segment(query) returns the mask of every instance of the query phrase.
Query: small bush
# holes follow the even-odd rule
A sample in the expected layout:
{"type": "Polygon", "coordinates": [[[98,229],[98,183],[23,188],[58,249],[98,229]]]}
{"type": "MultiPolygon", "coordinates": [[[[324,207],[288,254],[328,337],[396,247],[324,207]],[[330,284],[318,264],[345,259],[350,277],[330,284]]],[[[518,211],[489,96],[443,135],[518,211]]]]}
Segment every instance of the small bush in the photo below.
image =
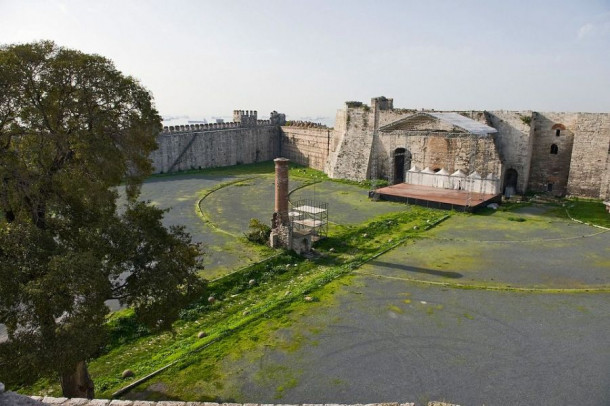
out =
{"type": "Polygon", "coordinates": [[[255,218],[251,218],[249,224],[249,231],[245,235],[248,240],[252,242],[264,245],[268,243],[270,234],[272,229],[267,225],[255,218]]]}

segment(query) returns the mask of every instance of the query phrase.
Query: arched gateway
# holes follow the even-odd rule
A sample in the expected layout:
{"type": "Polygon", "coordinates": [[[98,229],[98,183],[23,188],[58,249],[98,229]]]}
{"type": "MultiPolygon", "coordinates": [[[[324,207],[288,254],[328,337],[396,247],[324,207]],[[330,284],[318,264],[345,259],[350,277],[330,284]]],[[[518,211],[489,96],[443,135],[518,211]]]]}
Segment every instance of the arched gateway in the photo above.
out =
{"type": "Polygon", "coordinates": [[[506,171],[504,179],[504,195],[508,198],[517,193],[518,172],[514,169],[511,168],[506,171]]]}
{"type": "Polygon", "coordinates": [[[403,183],[405,180],[405,175],[406,167],[410,165],[410,156],[405,148],[396,148],[393,155],[394,161],[394,173],[393,182],[394,184],[403,183]]]}

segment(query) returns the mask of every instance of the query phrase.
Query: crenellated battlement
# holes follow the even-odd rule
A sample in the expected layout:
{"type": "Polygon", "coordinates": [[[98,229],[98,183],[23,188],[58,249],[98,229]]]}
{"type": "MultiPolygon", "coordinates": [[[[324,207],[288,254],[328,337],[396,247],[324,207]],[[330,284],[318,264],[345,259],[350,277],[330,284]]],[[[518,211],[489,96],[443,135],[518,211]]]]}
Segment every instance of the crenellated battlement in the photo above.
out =
{"type": "Polygon", "coordinates": [[[167,126],[163,127],[162,134],[169,134],[189,132],[213,131],[218,130],[236,128],[240,127],[239,123],[229,122],[231,123],[216,123],[196,124],[192,124],[172,126],[167,126]]]}
{"type": "Polygon", "coordinates": [[[285,123],[285,126],[289,126],[303,128],[320,128],[324,129],[328,128],[326,125],[319,123],[308,121],[298,121],[290,120],[285,123]]]}
{"type": "Polygon", "coordinates": [[[268,126],[279,126],[285,124],[285,115],[273,111],[270,115],[270,119],[266,120],[257,120],[258,113],[254,110],[233,110],[233,122],[210,123],[202,124],[191,124],[171,126],[164,126],[161,135],[169,135],[174,134],[224,130],[231,129],[235,129],[247,127],[268,126]]]}
{"type": "Polygon", "coordinates": [[[193,124],[170,126],[164,126],[161,134],[166,135],[182,133],[186,133],[210,131],[215,131],[229,129],[235,129],[243,127],[265,126],[278,125],[270,120],[251,120],[244,124],[239,122],[217,123],[197,124],[193,124]]]}
{"type": "Polygon", "coordinates": [[[233,122],[239,123],[241,127],[255,126],[258,124],[257,115],[257,111],[253,110],[233,110],[233,122]]]}

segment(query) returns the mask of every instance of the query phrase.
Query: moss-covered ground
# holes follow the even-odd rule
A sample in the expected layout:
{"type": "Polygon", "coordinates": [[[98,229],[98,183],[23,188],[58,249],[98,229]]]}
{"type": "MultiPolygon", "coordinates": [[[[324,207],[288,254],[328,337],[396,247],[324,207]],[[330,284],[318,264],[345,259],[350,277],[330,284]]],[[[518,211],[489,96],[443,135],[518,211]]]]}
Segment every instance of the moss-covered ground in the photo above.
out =
{"type": "MultiPolygon", "coordinates": [[[[215,245],[215,239],[208,246],[226,255],[226,244],[235,244],[234,251],[262,253],[270,258],[265,260],[258,257],[254,263],[228,272],[213,280],[206,295],[184,312],[172,332],[153,334],[137,326],[129,309],[117,312],[109,320],[113,339],[110,345],[101,351],[100,356],[90,362],[90,372],[96,383],[97,397],[108,397],[128,383],[175,361],[175,365],[142,387],[134,389],[131,396],[171,399],[175,398],[192,399],[231,398],[235,394],[231,392],[226,370],[221,367],[221,360],[241,358],[244,353],[277,344],[270,334],[285,325],[289,315],[298,315],[324,297],[324,305],[330,305],[333,280],[346,275],[373,257],[397,245],[415,239],[429,225],[446,216],[443,212],[382,202],[371,202],[380,212],[370,209],[357,216],[362,220],[356,224],[332,224],[327,238],[317,244],[319,256],[311,259],[253,246],[239,235],[250,218],[262,211],[266,214],[272,210],[273,177],[262,171],[254,176],[240,177],[223,176],[217,178],[205,173],[179,175],[176,179],[180,184],[174,188],[188,188],[177,193],[167,184],[172,178],[164,176],[155,178],[144,185],[143,195],[151,197],[156,204],[166,208],[172,198],[184,205],[190,204],[197,218],[206,228],[201,231],[193,223],[189,229],[199,233],[211,233],[229,239],[215,245]],[[134,370],[135,378],[122,380],[121,373],[126,369],[134,370]],[[192,184],[185,184],[184,179],[209,186],[205,188],[193,188],[192,184]],[[154,191],[154,185],[160,182],[166,187],[158,195],[154,191]],[[198,332],[206,332],[205,338],[197,338],[198,332]],[[208,302],[208,297],[214,297],[214,303],[208,302]],[[314,295],[306,300],[305,295],[314,295]]],[[[358,185],[338,184],[342,197],[332,206],[338,213],[352,211],[352,206],[362,207],[361,195],[367,192],[358,185]]],[[[292,185],[305,186],[326,179],[322,173],[299,167],[291,169],[292,185]]],[[[58,385],[45,381],[24,391],[59,395],[58,385]]],[[[289,388],[295,381],[288,378],[278,392],[289,388]]],[[[194,220],[193,214],[185,215],[173,205],[172,211],[194,220]]],[[[333,186],[326,186],[326,196],[332,200],[333,186]]],[[[170,215],[170,222],[178,221],[170,215]]]]}
{"type": "MultiPolygon", "coordinates": [[[[451,362],[469,364],[478,344],[439,338],[450,314],[452,329],[474,337],[479,333],[495,335],[501,342],[506,323],[483,317],[484,311],[464,304],[464,294],[451,293],[452,301],[441,299],[458,287],[482,291],[494,288],[518,314],[522,309],[513,303],[511,294],[519,295],[523,303],[547,303],[530,292],[560,294],[591,289],[603,292],[610,290],[607,235],[600,230],[568,221],[556,208],[514,204],[499,211],[486,210],[479,214],[459,214],[368,200],[364,185],[331,182],[320,172],[298,167],[290,168],[292,186],[302,186],[291,194],[292,201],[307,197],[329,202],[330,235],[316,246],[319,256],[309,259],[252,245],[241,237],[251,216],[266,221],[273,208],[273,163],[264,163],[172,176],[156,176],[143,186],[151,188],[152,199],[163,207],[173,206],[177,225],[185,217],[192,223],[189,227],[208,241],[208,249],[218,262],[211,265],[215,273],[204,274],[211,280],[207,294],[182,313],[172,332],[153,334],[136,325],[128,309],[115,313],[109,320],[112,342],[89,364],[99,397],[108,397],[127,384],[173,362],[172,366],[122,396],[137,399],[240,401],[299,402],[299,393],[307,397],[301,401],[347,401],[351,394],[368,388],[358,379],[380,375],[380,382],[368,390],[375,398],[358,397],[357,401],[379,401],[379,393],[394,393],[383,382],[399,387],[405,383],[400,374],[419,380],[406,365],[415,360],[435,364],[426,346],[407,351],[412,359],[402,359],[403,345],[409,345],[410,327],[434,348],[447,348],[451,362]],[[401,360],[401,369],[367,371],[351,361],[360,359],[375,365],[391,365],[401,360]],[[135,372],[134,378],[121,379],[121,372],[127,368],[135,372]],[[449,215],[449,219],[432,229],[432,225],[449,215]],[[359,320],[357,314],[370,314],[372,318],[359,320]],[[384,329],[390,332],[381,338],[376,332],[384,329]],[[180,193],[170,190],[175,180],[180,193]],[[169,189],[155,190],[155,186],[166,185],[169,189]],[[461,358],[455,351],[470,354],[461,358]],[[340,364],[332,366],[335,356],[340,364]],[[182,180],[192,182],[187,188],[182,180]],[[449,342],[462,345],[456,349],[449,342]]],[[[53,382],[43,381],[23,392],[59,395],[59,388],[53,382]]],[[[495,301],[488,295],[476,294],[489,306],[495,301]]],[[[434,376],[425,375],[418,384],[434,383],[434,376]]],[[[499,349],[503,357],[513,356],[499,349]]],[[[419,374],[426,373],[422,363],[419,374]]]]}
{"type": "Polygon", "coordinates": [[[610,267],[610,255],[609,232],[580,224],[555,216],[552,207],[525,207],[482,215],[455,214],[440,227],[430,231],[417,244],[402,246],[363,266],[359,271],[393,278],[465,288],[528,290],[610,290],[608,271],[610,267]]]}
{"type": "Polygon", "coordinates": [[[398,241],[416,237],[427,224],[440,218],[442,213],[417,207],[402,212],[381,216],[371,222],[352,227],[335,227],[330,237],[319,244],[320,258],[309,260],[287,254],[282,254],[270,260],[247,268],[210,284],[209,295],[217,299],[213,305],[209,304],[206,297],[185,312],[172,333],[145,336],[109,347],[106,354],[90,362],[90,371],[96,382],[100,396],[108,396],[130,381],[121,379],[121,372],[128,368],[135,372],[136,379],[176,360],[180,361],[157,378],[170,388],[165,395],[172,397],[204,400],[213,397],[231,397],[222,387],[226,379],[226,372],[219,368],[221,359],[238,357],[250,349],[249,345],[272,345],[267,334],[283,325],[286,315],[310,305],[305,299],[305,295],[324,295],[326,291],[318,291],[339,276],[345,275],[365,261],[394,245],[398,241]],[[201,385],[216,385],[216,390],[198,393],[192,381],[197,381],[201,385]],[[197,350],[219,338],[223,338],[202,351],[197,350]],[[199,331],[205,331],[207,336],[201,340],[196,337],[199,331]],[[241,337],[248,337],[248,341],[242,341],[241,337]]]}

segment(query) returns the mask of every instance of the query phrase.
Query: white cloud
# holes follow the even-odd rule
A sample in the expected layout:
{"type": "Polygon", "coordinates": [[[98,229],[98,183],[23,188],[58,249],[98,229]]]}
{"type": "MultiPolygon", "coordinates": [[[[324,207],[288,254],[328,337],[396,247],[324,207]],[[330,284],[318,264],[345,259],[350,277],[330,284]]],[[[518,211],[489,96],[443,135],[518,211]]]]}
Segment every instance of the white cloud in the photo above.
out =
{"type": "Polygon", "coordinates": [[[585,38],[588,35],[594,30],[594,25],[590,23],[588,23],[584,25],[578,30],[578,38],[581,39],[585,38]]]}
{"type": "Polygon", "coordinates": [[[604,13],[594,20],[583,25],[579,29],[577,33],[577,37],[582,40],[588,38],[602,37],[603,36],[610,35],[610,13],[604,13]]]}

